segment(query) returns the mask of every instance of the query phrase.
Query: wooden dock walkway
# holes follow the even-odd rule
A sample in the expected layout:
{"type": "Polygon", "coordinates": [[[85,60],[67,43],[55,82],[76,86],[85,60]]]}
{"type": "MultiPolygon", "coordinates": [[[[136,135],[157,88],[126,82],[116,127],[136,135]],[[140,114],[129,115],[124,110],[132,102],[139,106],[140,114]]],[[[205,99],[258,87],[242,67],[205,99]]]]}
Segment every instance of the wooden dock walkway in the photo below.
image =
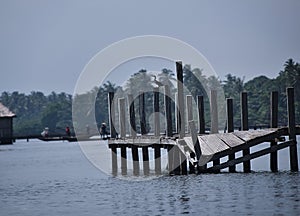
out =
{"type": "Polygon", "coordinates": [[[270,124],[272,128],[256,130],[249,130],[248,123],[248,116],[247,93],[242,91],[241,96],[241,131],[234,131],[233,118],[233,104],[232,99],[227,98],[227,133],[218,133],[217,93],[212,89],[210,96],[211,126],[210,134],[205,133],[204,107],[203,96],[197,96],[197,106],[198,116],[197,121],[199,126],[196,130],[195,122],[192,111],[192,95],[186,95],[185,104],[182,85],[183,81],[182,70],[182,62],[176,62],[177,74],[177,90],[175,115],[172,115],[171,110],[170,89],[165,85],[164,94],[165,135],[160,134],[160,118],[156,115],[160,112],[159,107],[158,88],[153,89],[153,110],[155,111],[154,124],[154,136],[147,135],[145,127],[146,123],[144,97],[144,92],[138,95],[139,106],[140,136],[137,135],[137,129],[133,96],[128,94],[128,117],[126,118],[125,98],[114,98],[114,93],[110,92],[108,97],[109,117],[109,121],[111,138],[108,142],[108,146],[111,150],[112,156],[112,174],[117,176],[118,170],[118,151],[121,155],[121,171],[122,175],[127,175],[127,150],[130,149],[132,154],[133,172],[134,176],[140,174],[139,160],[143,162],[143,171],[144,175],[149,175],[149,148],[154,149],[155,173],[161,175],[161,150],[166,149],[168,157],[168,170],[169,174],[173,175],[211,172],[216,173],[225,168],[229,168],[229,172],[236,172],[236,164],[243,163],[243,172],[251,172],[251,160],[265,155],[270,153],[270,169],[273,173],[278,171],[278,151],[285,148],[289,148],[290,156],[290,167],[291,171],[298,171],[298,161],[296,135],[300,135],[300,127],[295,125],[295,113],[294,88],[287,88],[287,102],[288,124],[286,127],[278,128],[278,92],[271,92],[270,117],[270,124]],[[250,148],[266,142],[270,143],[270,146],[261,150],[251,153],[250,148]],[[126,126],[129,122],[130,128],[130,136],[126,135],[126,126]],[[175,116],[176,128],[173,130],[173,121],[172,116],[175,116]],[[242,156],[237,158],[234,156],[238,152],[242,152],[242,156]],[[116,119],[115,107],[118,106],[118,119],[116,119]],[[139,158],[139,148],[142,152],[142,158],[139,158]],[[226,156],[225,163],[220,161],[226,156]],[[114,124],[118,121],[118,129],[114,124]]]}

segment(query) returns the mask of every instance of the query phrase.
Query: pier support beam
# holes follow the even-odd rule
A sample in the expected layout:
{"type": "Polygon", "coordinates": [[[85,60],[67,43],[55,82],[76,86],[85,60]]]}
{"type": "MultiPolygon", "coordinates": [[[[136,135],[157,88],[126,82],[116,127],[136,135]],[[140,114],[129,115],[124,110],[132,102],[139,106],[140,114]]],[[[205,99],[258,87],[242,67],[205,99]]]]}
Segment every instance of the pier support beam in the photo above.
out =
{"type": "Polygon", "coordinates": [[[121,169],[122,175],[127,175],[127,150],[126,146],[121,146],[121,169]]]}
{"type": "Polygon", "coordinates": [[[138,174],[139,176],[139,162],[138,147],[134,145],[133,145],[131,150],[132,150],[133,167],[133,174],[137,176],[138,174]]]}
{"type": "Polygon", "coordinates": [[[117,163],[117,148],[115,147],[111,147],[111,151],[112,163],[112,175],[117,175],[118,164],[117,163]]]}
{"type": "Polygon", "coordinates": [[[179,62],[176,62],[177,83],[177,110],[176,108],[177,112],[178,129],[178,133],[180,138],[183,138],[185,134],[184,108],[184,104],[183,85],[183,73],[182,62],[178,61],[179,62]]]}
{"type": "Polygon", "coordinates": [[[146,123],[145,106],[145,97],[144,92],[140,92],[139,97],[139,109],[140,123],[141,131],[141,135],[145,135],[147,132],[146,127],[146,123]]]}
{"type": "Polygon", "coordinates": [[[119,111],[119,117],[120,133],[120,138],[126,138],[126,127],[125,124],[126,126],[125,118],[126,120],[125,113],[125,100],[124,98],[120,98],[118,99],[119,111]]]}
{"type": "Polygon", "coordinates": [[[172,121],[171,104],[170,92],[170,88],[167,84],[164,88],[165,88],[165,93],[164,91],[165,97],[165,110],[166,126],[166,136],[168,137],[172,137],[173,133],[172,125],[172,121]]]}
{"type": "MultiPolygon", "coordinates": [[[[248,105],[247,92],[242,92],[241,95],[241,129],[244,131],[249,130],[248,123],[248,105]]],[[[243,162],[243,169],[245,173],[250,173],[251,171],[251,164],[250,160],[243,162]]],[[[248,149],[243,150],[243,156],[249,155],[250,153],[250,148],[246,148],[248,149]]]]}
{"type": "Polygon", "coordinates": [[[159,100],[159,88],[154,88],[153,94],[154,92],[154,100],[153,98],[154,105],[153,103],[154,107],[154,134],[156,137],[160,136],[160,121],[159,100]]]}
{"type": "MultiPolygon", "coordinates": [[[[270,124],[271,128],[277,128],[278,126],[278,92],[274,91],[272,92],[271,92],[270,111],[270,120],[271,120],[270,124]]],[[[270,168],[272,172],[277,172],[278,170],[278,155],[277,151],[270,153],[270,168]]],[[[277,144],[274,139],[270,144],[271,147],[277,145],[277,144]]]]}
{"type": "Polygon", "coordinates": [[[157,175],[161,175],[161,150],[160,146],[155,145],[154,147],[154,151],[155,165],[155,174],[157,175]]]}
{"type": "Polygon", "coordinates": [[[291,171],[295,171],[295,172],[299,171],[298,166],[297,144],[296,136],[295,123],[295,109],[294,92],[294,88],[287,88],[287,99],[288,119],[288,125],[289,139],[294,141],[295,143],[289,147],[290,155],[290,167],[291,171]]]}
{"type": "Polygon", "coordinates": [[[116,131],[114,126],[115,120],[115,114],[114,97],[114,92],[109,92],[108,95],[108,103],[109,119],[110,133],[110,137],[112,138],[116,138],[116,131]]]}
{"type": "Polygon", "coordinates": [[[205,134],[205,126],[204,109],[204,97],[199,95],[197,98],[197,102],[198,114],[198,118],[199,130],[199,134],[205,134]]]}
{"type": "Polygon", "coordinates": [[[149,165],[149,157],[148,146],[144,146],[142,147],[143,161],[143,165],[144,175],[149,175],[150,168],[149,165]]]}
{"type": "MultiPolygon", "coordinates": [[[[234,128],[233,111],[233,100],[232,98],[228,98],[227,101],[227,133],[234,132],[234,128]]],[[[229,167],[229,172],[236,172],[236,166],[234,165],[230,166],[229,167]]],[[[233,154],[229,154],[228,159],[230,161],[235,159],[235,153],[231,153],[233,154]]]]}
{"type": "Polygon", "coordinates": [[[136,124],[135,113],[135,109],[133,96],[134,95],[130,94],[128,96],[129,113],[130,130],[131,136],[133,139],[136,138],[136,124]]]}

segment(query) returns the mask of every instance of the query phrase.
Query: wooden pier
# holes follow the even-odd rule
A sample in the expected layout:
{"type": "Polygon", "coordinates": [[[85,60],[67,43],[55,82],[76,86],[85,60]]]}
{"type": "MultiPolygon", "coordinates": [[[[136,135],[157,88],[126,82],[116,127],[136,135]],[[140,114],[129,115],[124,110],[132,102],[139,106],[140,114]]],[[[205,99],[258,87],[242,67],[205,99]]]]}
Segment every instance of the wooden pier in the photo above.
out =
{"type": "Polygon", "coordinates": [[[227,106],[227,133],[218,133],[218,123],[217,98],[216,91],[212,90],[210,96],[211,127],[210,134],[205,133],[204,107],[203,96],[199,95],[197,98],[197,106],[198,118],[193,117],[192,102],[192,96],[188,95],[184,99],[183,90],[183,81],[182,62],[176,62],[177,74],[177,91],[175,115],[176,119],[176,128],[173,129],[172,120],[170,92],[169,86],[164,86],[164,94],[165,134],[160,133],[159,103],[158,88],[153,88],[154,134],[148,135],[146,131],[146,124],[144,95],[143,91],[138,95],[139,109],[140,132],[137,133],[136,117],[134,100],[132,95],[128,95],[127,101],[128,109],[125,108],[126,98],[114,98],[114,93],[109,93],[108,99],[110,127],[110,131],[111,137],[108,141],[108,146],[111,150],[112,162],[112,174],[116,176],[119,172],[118,161],[118,151],[121,155],[121,165],[120,169],[122,175],[127,175],[128,171],[128,153],[131,149],[132,166],[134,175],[149,175],[150,171],[149,160],[149,149],[153,149],[154,167],[154,173],[158,175],[162,173],[161,153],[163,148],[167,153],[167,167],[169,175],[176,175],[192,173],[218,173],[223,169],[228,168],[229,172],[236,172],[236,165],[242,163],[244,172],[251,172],[251,160],[265,155],[270,154],[270,169],[273,173],[278,171],[278,151],[285,148],[289,148],[290,158],[290,171],[299,171],[298,164],[296,135],[300,135],[300,127],[295,125],[295,113],[294,88],[287,88],[287,101],[288,123],[286,127],[278,128],[278,92],[271,92],[270,115],[270,122],[271,128],[259,130],[249,130],[248,121],[248,105],[246,92],[241,93],[241,131],[234,131],[233,118],[233,100],[229,98],[226,100],[227,106]],[[266,142],[270,143],[269,147],[251,153],[250,148],[266,142]],[[118,131],[114,124],[116,119],[115,106],[118,106],[118,131]],[[126,126],[129,121],[130,128],[130,134],[126,134],[126,126]],[[235,158],[236,152],[242,152],[242,156],[235,158]],[[140,160],[143,165],[141,169],[140,165],[140,160]],[[198,122],[198,130],[195,123],[198,122]],[[125,117],[127,112],[129,117],[125,117]]]}

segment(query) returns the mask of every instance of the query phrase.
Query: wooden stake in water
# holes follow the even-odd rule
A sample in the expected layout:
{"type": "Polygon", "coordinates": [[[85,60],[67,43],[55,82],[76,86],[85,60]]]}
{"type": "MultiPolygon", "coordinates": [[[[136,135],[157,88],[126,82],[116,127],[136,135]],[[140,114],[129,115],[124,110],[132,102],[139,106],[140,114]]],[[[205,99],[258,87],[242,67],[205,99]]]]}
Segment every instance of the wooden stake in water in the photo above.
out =
{"type": "Polygon", "coordinates": [[[294,92],[294,88],[287,88],[287,98],[288,118],[288,125],[289,135],[289,139],[294,141],[294,145],[291,145],[289,149],[290,151],[290,167],[291,171],[295,171],[296,172],[299,170],[298,167],[297,145],[296,137],[295,120],[295,111],[294,92]]]}
{"type": "MultiPolygon", "coordinates": [[[[270,120],[271,120],[270,124],[271,128],[277,128],[278,126],[278,93],[277,91],[274,91],[272,92],[271,93],[270,113],[270,120]]],[[[270,153],[270,167],[272,172],[277,172],[278,170],[278,158],[277,154],[278,155],[277,151],[270,153]]],[[[272,146],[276,146],[277,144],[274,139],[270,144],[272,148],[272,146]]]]}
{"type": "Polygon", "coordinates": [[[133,95],[131,94],[128,95],[129,112],[129,118],[130,126],[131,130],[130,128],[131,136],[132,138],[136,138],[136,126],[135,113],[135,109],[133,95]]]}
{"type": "MultiPolygon", "coordinates": [[[[242,92],[241,95],[241,128],[244,132],[245,131],[249,129],[248,124],[248,105],[247,94],[246,92],[242,92]]],[[[243,162],[243,169],[245,173],[247,173],[251,172],[251,165],[250,160],[243,162]]],[[[243,155],[245,158],[245,156],[250,154],[250,148],[246,148],[248,149],[243,150],[243,155]]]]}
{"type": "Polygon", "coordinates": [[[178,61],[177,63],[176,61],[177,82],[177,101],[178,99],[177,109],[178,117],[177,115],[178,125],[178,129],[179,137],[182,138],[183,138],[185,134],[185,130],[184,111],[184,105],[183,86],[183,73],[182,62],[178,61]]]}
{"type": "Polygon", "coordinates": [[[115,118],[115,114],[114,97],[114,92],[109,92],[108,95],[108,103],[109,119],[110,133],[110,137],[112,138],[116,138],[116,131],[114,126],[115,118]]]}
{"type": "MultiPolygon", "coordinates": [[[[233,100],[232,98],[228,98],[227,101],[227,132],[229,133],[234,131],[234,127],[233,114],[233,100]]],[[[236,172],[236,166],[234,165],[230,166],[229,167],[229,172],[236,172]]],[[[235,153],[231,153],[233,154],[229,154],[228,159],[230,160],[234,160],[235,158],[235,153]]]]}

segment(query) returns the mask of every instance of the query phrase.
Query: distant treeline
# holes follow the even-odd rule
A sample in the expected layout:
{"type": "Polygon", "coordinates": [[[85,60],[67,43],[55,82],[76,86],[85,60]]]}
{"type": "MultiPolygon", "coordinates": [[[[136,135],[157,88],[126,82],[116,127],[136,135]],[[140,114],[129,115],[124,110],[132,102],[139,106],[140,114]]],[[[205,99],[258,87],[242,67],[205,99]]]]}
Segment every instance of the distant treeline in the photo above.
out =
{"type": "MultiPolygon", "coordinates": [[[[169,85],[172,93],[176,92],[175,74],[170,69],[164,69],[158,74],[152,74],[143,69],[133,74],[124,86],[120,87],[113,83],[107,82],[100,86],[84,94],[77,95],[72,99],[72,95],[64,93],[57,93],[53,92],[49,95],[45,95],[41,92],[32,92],[28,95],[17,92],[3,92],[0,97],[1,102],[17,115],[14,121],[14,135],[28,135],[39,134],[44,127],[49,127],[53,133],[64,133],[65,127],[69,126],[72,129],[77,122],[72,122],[72,100],[78,101],[83,104],[90,104],[79,109],[74,111],[74,115],[80,115],[81,126],[89,123],[91,119],[96,119],[96,123],[99,127],[102,122],[108,122],[107,93],[113,90],[118,97],[125,97],[129,94],[138,95],[141,89],[153,89],[154,86],[169,85]],[[91,116],[89,106],[95,106],[95,116],[91,116]],[[89,103],[95,101],[94,105],[89,103]]],[[[203,95],[205,100],[205,109],[206,113],[205,117],[208,128],[210,124],[209,111],[209,102],[207,93],[209,89],[224,90],[225,98],[234,98],[234,123],[236,128],[240,127],[240,94],[243,90],[248,92],[248,103],[249,125],[253,127],[268,126],[270,121],[270,91],[279,91],[279,125],[287,125],[286,98],[286,87],[295,87],[296,119],[296,123],[300,125],[300,65],[289,58],[283,65],[283,69],[276,78],[272,79],[262,76],[257,77],[245,83],[243,78],[237,77],[231,74],[227,75],[225,80],[222,81],[213,76],[207,78],[201,69],[196,68],[192,69],[190,65],[185,65],[183,69],[184,77],[185,94],[191,94],[195,99],[199,95],[203,95]]],[[[150,116],[153,111],[153,97],[150,91],[145,93],[146,115],[150,116]]],[[[163,97],[160,101],[161,110],[163,110],[163,97]]],[[[137,114],[139,108],[137,101],[135,108],[137,114]]],[[[149,131],[151,127],[148,122],[149,131]]]]}

